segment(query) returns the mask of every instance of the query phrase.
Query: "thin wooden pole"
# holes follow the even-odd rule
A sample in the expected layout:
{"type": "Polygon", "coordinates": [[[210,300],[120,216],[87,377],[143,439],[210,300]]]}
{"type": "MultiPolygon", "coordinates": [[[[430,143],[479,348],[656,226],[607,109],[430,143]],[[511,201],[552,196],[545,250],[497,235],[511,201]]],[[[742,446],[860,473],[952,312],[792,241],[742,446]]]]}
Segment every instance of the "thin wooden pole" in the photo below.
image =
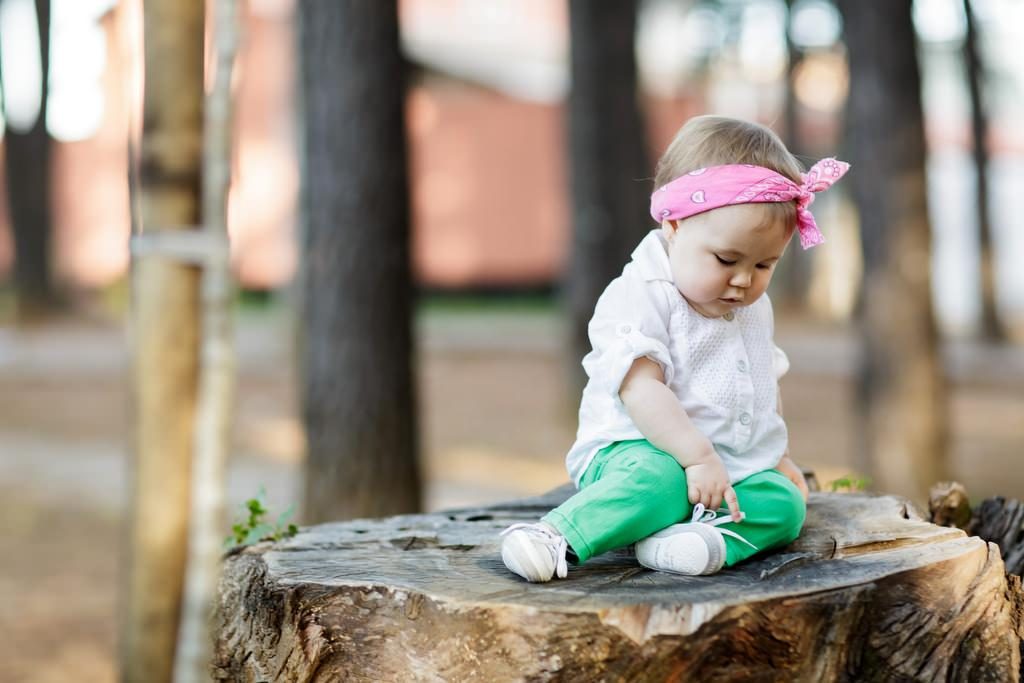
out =
{"type": "Polygon", "coordinates": [[[214,82],[205,102],[203,162],[203,220],[209,248],[202,278],[202,329],[197,426],[193,465],[190,543],[182,617],[174,680],[178,683],[209,680],[212,651],[211,618],[221,567],[221,541],[225,524],[225,471],[230,448],[230,431],[234,393],[235,359],[231,308],[233,291],[228,244],[227,211],[231,164],[232,115],[231,76],[239,42],[238,8],[236,0],[216,0],[213,7],[214,82]]]}
{"type": "MultiPolygon", "coordinates": [[[[158,683],[171,680],[179,621],[188,529],[189,491],[197,385],[199,269],[193,263],[164,257],[133,254],[132,330],[134,353],[133,384],[135,428],[127,581],[121,625],[121,680],[158,683]]],[[[204,3],[200,0],[147,0],[143,7],[145,46],[145,91],[139,174],[142,237],[166,232],[192,236],[200,217],[201,132],[202,128],[204,3]]]]}

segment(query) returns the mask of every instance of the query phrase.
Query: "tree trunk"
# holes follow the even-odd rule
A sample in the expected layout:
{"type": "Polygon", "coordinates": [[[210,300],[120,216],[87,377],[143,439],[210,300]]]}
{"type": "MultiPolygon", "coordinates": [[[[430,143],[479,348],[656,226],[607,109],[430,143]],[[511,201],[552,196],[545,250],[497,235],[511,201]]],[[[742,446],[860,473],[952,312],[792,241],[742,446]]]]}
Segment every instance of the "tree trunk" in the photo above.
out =
{"type": "MultiPolygon", "coordinates": [[[[127,593],[121,635],[122,650],[121,675],[124,681],[163,682],[171,679],[178,627],[187,544],[190,476],[197,384],[199,268],[156,254],[133,259],[134,392],[136,425],[127,593]]],[[[193,229],[199,223],[202,128],[204,3],[197,0],[147,0],[144,5],[145,79],[144,112],[140,166],[142,229],[146,235],[193,229]]]]}
{"type": "Polygon", "coordinates": [[[620,274],[631,253],[646,232],[654,227],[649,217],[652,170],[647,157],[645,136],[639,109],[635,50],[637,0],[614,2],[594,2],[590,0],[570,0],[571,67],[571,90],[569,100],[569,129],[573,230],[568,278],[565,284],[565,298],[571,322],[571,348],[574,382],[582,386],[583,375],[578,363],[590,349],[587,328],[598,298],[609,282],[620,274]]]}
{"type": "Polygon", "coordinates": [[[217,679],[235,681],[773,681],[1019,681],[1022,597],[1019,581],[1007,580],[997,547],[957,530],[932,526],[901,498],[858,494],[812,494],[802,537],[788,547],[707,577],[685,577],[641,569],[630,551],[611,552],[569,571],[568,578],[541,585],[529,585],[501,566],[499,530],[512,523],[535,520],[570,493],[567,487],[542,498],[486,508],[312,527],[284,543],[253,546],[229,559],[221,586],[215,664],[217,679]]]}
{"type": "Polygon", "coordinates": [[[967,70],[967,82],[970,96],[971,110],[972,147],[977,180],[976,201],[976,211],[978,227],[981,291],[981,315],[979,337],[989,341],[1002,341],[1007,338],[997,313],[994,256],[992,248],[989,200],[987,134],[987,115],[982,91],[983,67],[979,53],[976,21],[970,0],[962,0],[966,19],[966,33],[964,51],[967,70]]]}
{"type": "Polygon", "coordinates": [[[800,138],[800,128],[799,103],[795,93],[794,80],[797,68],[803,57],[800,49],[792,38],[793,12],[794,0],[786,0],[786,13],[785,36],[787,55],[787,63],[785,80],[784,121],[784,139],[790,152],[799,156],[802,152],[802,146],[800,138]]]}
{"type": "Polygon", "coordinates": [[[863,355],[858,394],[868,471],[877,489],[902,493],[923,503],[930,483],[946,478],[946,400],[930,288],[930,231],[926,205],[925,152],[919,77],[910,0],[842,0],[839,4],[844,20],[852,83],[847,106],[852,189],[860,216],[864,261],[860,308],[863,355]]]}
{"type": "Polygon", "coordinates": [[[29,322],[53,312],[59,305],[50,259],[52,233],[51,192],[51,141],[46,125],[49,77],[50,0],[34,0],[38,24],[41,65],[41,84],[39,112],[31,127],[23,131],[17,129],[8,122],[4,135],[4,159],[9,213],[14,241],[14,281],[17,297],[18,320],[29,322]]]}
{"type": "Polygon", "coordinates": [[[303,150],[303,313],[301,326],[302,410],[307,437],[304,519],[315,521],[416,511],[421,506],[413,372],[412,289],[406,138],[404,119],[405,65],[400,54],[396,3],[355,0],[311,0],[297,4],[303,100],[304,145],[303,150]]]}
{"type": "MultiPolygon", "coordinates": [[[[795,258],[791,256],[782,260],[777,264],[775,274],[772,281],[772,298],[777,308],[782,310],[789,308],[800,310],[806,304],[810,282],[813,253],[804,253],[795,258]]],[[[794,0],[786,0],[787,12],[786,30],[787,64],[785,79],[784,123],[784,140],[790,152],[799,157],[803,154],[803,145],[800,136],[800,106],[795,93],[794,80],[796,69],[802,59],[802,53],[792,38],[792,21],[794,0]]]]}

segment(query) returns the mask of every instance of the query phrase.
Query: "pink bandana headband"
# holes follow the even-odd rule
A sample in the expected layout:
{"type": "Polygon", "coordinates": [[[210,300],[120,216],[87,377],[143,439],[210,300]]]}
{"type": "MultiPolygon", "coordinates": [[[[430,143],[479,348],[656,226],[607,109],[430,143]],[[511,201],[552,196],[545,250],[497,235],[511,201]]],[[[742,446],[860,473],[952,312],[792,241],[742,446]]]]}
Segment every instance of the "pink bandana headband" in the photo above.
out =
{"type": "Polygon", "coordinates": [[[713,166],[693,171],[670,182],[651,195],[651,215],[657,221],[682,219],[720,207],[735,204],[797,201],[797,225],[801,246],[806,249],[824,242],[824,237],[807,207],[813,202],[815,193],[828,189],[847,172],[850,164],[827,157],[815,164],[803,177],[803,182],[799,185],[775,171],[766,168],[748,164],[713,166]]]}

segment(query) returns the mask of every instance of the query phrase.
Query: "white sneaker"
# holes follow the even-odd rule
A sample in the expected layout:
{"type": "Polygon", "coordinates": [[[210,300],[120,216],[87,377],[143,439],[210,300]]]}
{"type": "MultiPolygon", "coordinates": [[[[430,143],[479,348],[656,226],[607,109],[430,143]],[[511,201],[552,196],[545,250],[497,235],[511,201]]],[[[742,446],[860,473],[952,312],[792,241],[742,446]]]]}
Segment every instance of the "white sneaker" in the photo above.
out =
{"type": "Polygon", "coordinates": [[[559,578],[567,577],[567,564],[566,555],[568,544],[566,538],[544,523],[527,524],[521,523],[510,526],[501,533],[504,538],[501,551],[502,559],[508,569],[530,582],[546,582],[551,580],[556,573],[559,578]]]}
{"type": "Polygon", "coordinates": [[[635,551],[638,562],[643,566],[651,569],[690,576],[713,574],[721,569],[725,562],[726,548],[723,534],[734,537],[755,548],[750,542],[731,530],[716,528],[721,524],[732,521],[730,516],[718,517],[714,511],[708,511],[699,503],[694,508],[691,522],[672,525],[636,543],[635,551]]]}

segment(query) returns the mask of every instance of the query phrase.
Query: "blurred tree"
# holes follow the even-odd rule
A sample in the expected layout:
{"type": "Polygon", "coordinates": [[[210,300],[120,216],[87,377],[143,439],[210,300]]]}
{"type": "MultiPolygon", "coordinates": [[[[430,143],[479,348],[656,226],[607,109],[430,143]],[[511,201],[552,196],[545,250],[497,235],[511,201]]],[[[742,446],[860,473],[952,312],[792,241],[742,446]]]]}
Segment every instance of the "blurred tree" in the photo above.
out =
{"type": "MultiPolygon", "coordinates": [[[[178,629],[186,553],[198,367],[198,328],[199,268],[158,249],[145,257],[133,247],[133,316],[135,426],[127,584],[121,628],[121,677],[125,682],[163,682],[171,679],[178,629]]],[[[139,167],[141,221],[144,238],[177,240],[187,248],[200,220],[200,194],[203,94],[204,1],[200,0],[148,0],[143,4],[145,83],[143,122],[139,167]]]]}
{"type": "Polygon", "coordinates": [[[1001,341],[1006,339],[1006,333],[998,316],[996,304],[995,269],[991,243],[991,224],[989,204],[987,133],[987,116],[982,88],[984,70],[978,45],[977,23],[970,0],[962,0],[966,19],[966,34],[964,48],[971,107],[972,143],[976,173],[976,207],[979,235],[981,291],[981,316],[979,336],[990,341],[1001,341]]]}
{"type": "Polygon", "coordinates": [[[931,302],[930,275],[930,234],[926,198],[924,133],[915,35],[911,15],[911,0],[840,0],[838,4],[843,17],[851,78],[847,115],[849,155],[853,168],[850,178],[860,217],[864,264],[860,311],[864,350],[859,389],[864,454],[871,477],[879,488],[925,500],[929,486],[946,475],[946,393],[931,302]]]}
{"type": "Polygon", "coordinates": [[[18,319],[28,321],[47,315],[58,308],[58,299],[50,261],[52,227],[51,204],[51,140],[46,126],[49,80],[50,0],[35,0],[41,73],[39,111],[30,128],[23,131],[12,125],[6,110],[9,106],[5,96],[5,116],[8,121],[4,136],[4,163],[8,204],[14,244],[14,282],[17,299],[18,319]]]}
{"type": "MultiPolygon", "coordinates": [[[[804,145],[801,139],[799,103],[796,96],[794,81],[797,68],[803,58],[803,54],[792,37],[793,8],[794,0],[786,0],[787,13],[785,39],[787,50],[787,67],[785,77],[784,124],[783,138],[789,151],[798,156],[804,153],[804,145]]],[[[807,292],[810,282],[812,253],[796,254],[796,249],[790,248],[790,256],[780,261],[773,279],[772,297],[778,308],[802,308],[807,300],[807,292]]]]}
{"type": "Polygon", "coordinates": [[[302,411],[307,437],[304,520],[309,522],[413,512],[421,506],[413,361],[409,186],[404,111],[406,67],[400,53],[396,3],[359,0],[308,0],[297,5],[304,133],[302,183],[304,230],[302,249],[303,311],[301,319],[302,411]]]}
{"type": "Polygon", "coordinates": [[[784,129],[784,139],[790,152],[796,155],[802,152],[802,142],[800,138],[799,106],[794,85],[794,79],[797,68],[803,57],[802,52],[794,40],[792,34],[794,0],[786,0],[786,6],[785,39],[787,51],[787,62],[785,78],[784,129]]]}
{"type": "Polygon", "coordinates": [[[652,173],[646,151],[646,139],[639,109],[635,49],[637,1],[597,2],[590,0],[570,0],[571,88],[569,100],[569,127],[573,228],[570,263],[564,293],[571,321],[571,355],[577,383],[584,379],[578,362],[591,349],[586,330],[597,300],[608,283],[620,274],[631,253],[647,231],[654,227],[648,217],[652,173]]]}

